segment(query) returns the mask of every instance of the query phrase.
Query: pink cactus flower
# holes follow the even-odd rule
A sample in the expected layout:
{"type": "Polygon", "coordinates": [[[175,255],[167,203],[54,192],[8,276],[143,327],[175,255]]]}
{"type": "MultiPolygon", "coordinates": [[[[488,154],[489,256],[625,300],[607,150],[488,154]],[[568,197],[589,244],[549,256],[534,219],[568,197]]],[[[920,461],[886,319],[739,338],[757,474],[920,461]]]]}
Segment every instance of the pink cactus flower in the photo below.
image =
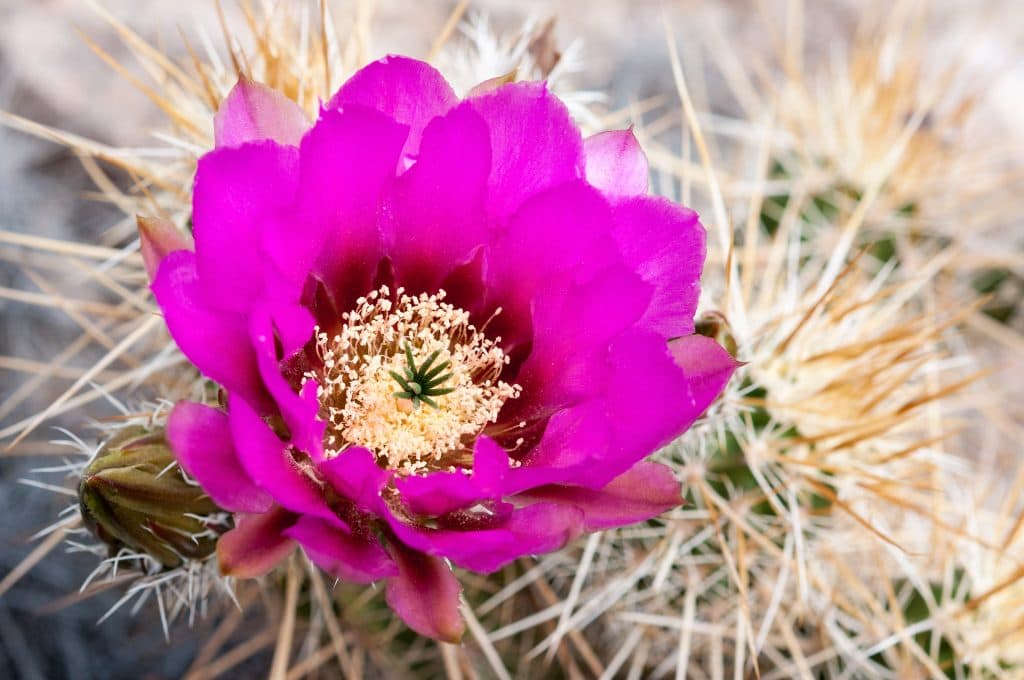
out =
{"type": "Polygon", "coordinates": [[[217,148],[199,159],[194,190],[194,250],[183,241],[152,243],[161,230],[142,230],[148,265],[157,272],[152,287],[175,342],[196,367],[226,390],[226,407],[180,402],[170,416],[167,433],[180,463],[220,506],[236,514],[236,528],[219,540],[221,568],[240,577],[264,574],[298,544],[324,571],[360,584],[385,579],[389,605],[420,634],[451,641],[461,637],[460,587],[449,565],[489,573],[519,557],[554,551],[582,533],[649,519],[681,503],[680,485],[669,468],[643,459],[683,433],[720,393],[736,364],[714,341],[692,333],[706,238],[695,212],[647,193],[647,161],[631,131],[606,132],[584,140],[562,103],[540,82],[506,84],[459,100],[439,72],[419,61],[390,56],[355,73],[310,123],[294,103],[263,85],[243,80],[230,92],[215,120],[217,148]]]}

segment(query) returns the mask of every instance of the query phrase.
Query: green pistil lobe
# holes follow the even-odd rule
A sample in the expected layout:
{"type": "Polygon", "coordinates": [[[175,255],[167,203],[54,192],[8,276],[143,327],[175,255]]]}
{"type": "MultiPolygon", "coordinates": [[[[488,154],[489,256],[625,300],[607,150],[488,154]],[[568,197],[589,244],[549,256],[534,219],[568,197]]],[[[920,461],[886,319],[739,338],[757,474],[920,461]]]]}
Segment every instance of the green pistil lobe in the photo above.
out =
{"type": "Polygon", "coordinates": [[[392,370],[388,372],[402,389],[393,393],[396,397],[411,400],[413,407],[418,408],[421,402],[438,409],[437,402],[432,398],[453,392],[454,388],[442,386],[454,375],[450,372],[444,373],[446,369],[450,367],[450,360],[434,365],[440,354],[440,349],[434,352],[417,368],[412,352],[411,346],[407,340],[404,344],[404,350],[407,364],[403,370],[404,375],[392,370]]]}

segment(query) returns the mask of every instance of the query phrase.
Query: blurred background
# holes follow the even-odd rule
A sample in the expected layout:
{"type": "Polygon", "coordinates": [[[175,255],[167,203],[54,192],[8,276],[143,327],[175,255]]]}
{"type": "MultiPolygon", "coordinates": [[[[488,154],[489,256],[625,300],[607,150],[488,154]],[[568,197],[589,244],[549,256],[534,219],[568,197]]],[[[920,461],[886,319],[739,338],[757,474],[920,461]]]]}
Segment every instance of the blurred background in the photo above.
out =
{"type": "MultiPolygon", "coordinates": [[[[486,15],[497,34],[515,32],[527,18],[555,19],[555,44],[562,48],[580,41],[583,69],[573,76],[573,87],[605,93],[604,110],[615,110],[674,90],[664,27],[670,25],[689,73],[703,79],[704,104],[710,113],[725,117],[742,115],[740,104],[713,63],[713,52],[728,51],[745,70],[772,70],[780,47],[794,39],[778,21],[789,3],[769,0],[473,0],[469,15],[486,15]]],[[[136,74],[139,70],[110,27],[82,0],[0,0],[0,109],[107,144],[131,147],[151,145],[153,131],[163,127],[164,117],[144,95],[90,51],[82,35],[96,42],[136,74]]],[[[0,599],[0,678],[178,678],[188,666],[197,646],[193,636],[179,635],[169,646],[150,616],[119,615],[99,626],[95,622],[118,598],[110,592],[80,603],[67,602],[93,566],[94,557],[66,554],[55,550],[0,599]]],[[[109,228],[123,217],[116,206],[94,199],[94,186],[75,154],[63,147],[0,127],[0,230],[92,243],[112,243],[109,228]]],[[[925,42],[929,60],[957,63],[985,76],[988,89],[978,115],[994,129],[1005,130],[1007,148],[1024,149],[1024,8],[1018,0],[932,1],[925,42]]],[[[32,414],[55,397],[52,381],[10,406],[9,399],[35,370],[57,354],[81,331],[72,319],[43,305],[24,304],[12,291],[46,292],[8,259],[0,262],[0,347],[0,426],[32,414]]],[[[18,483],[40,461],[29,455],[46,451],[47,432],[39,432],[26,447],[0,454],[0,578],[6,575],[31,551],[30,536],[48,524],[68,499],[18,483]]],[[[220,36],[213,0],[140,1],[105,0],[102,5],[148,40],[177,57],[187,57],[178,34],[220,36]]],[[[424,56],[457,3],[444,0],[378,0],[372,23],[371,57],[393,52],[424,56]]],[[[852,42],[863,17],[884,15],[875,2],[818,0],[805,3],[803,58],[807,70],[830,63],[842,46],[852,42]]],[[[331,2],[339,26],[348,23],[355,10],[351,2],[331,2]]],[[[224,1],[228,23],[243,21],[237,6],[224,1]]],[[[87,365],[101,353],[81,354],[77,365],[87,365]]],[[[249,670],[264,668],[267,658],[255,657],[249,670]]],[[[94,403],[89,415],[103,416],[106,407],[94,403]]],[[[79,429],[82,415],[62,423],[79,429]]],[[[1007,248],[1016,245],[1007,233],[1007,248]]]]}

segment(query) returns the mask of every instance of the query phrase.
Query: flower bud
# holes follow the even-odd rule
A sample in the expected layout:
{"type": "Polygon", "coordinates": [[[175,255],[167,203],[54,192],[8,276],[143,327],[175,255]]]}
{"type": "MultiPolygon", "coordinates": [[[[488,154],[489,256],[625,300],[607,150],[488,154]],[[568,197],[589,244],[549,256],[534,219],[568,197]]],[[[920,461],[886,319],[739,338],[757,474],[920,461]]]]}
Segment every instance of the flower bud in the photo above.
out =
{"type": "Polygon", "coordinates": [[[695,320],[695,333],[711,338],[718,342],[731,356],[736,357],[738,350],[738,346],[727,318],[719,311],[710,311],[703,314],[695,320]]]}
{"type": "Polygon", "coordinates": [[[230,524],[217,515],[224,512],[193,482],[184,476],[169,447],[163,428],[151,429],[136,425],[120,431],[106,442],[84,471],[78,490],[81,513],[85,523],[97,537],[109,546],[112,555],[124,548],[151,556],[167,569],[179,566],[186,560],[202,560],[213,554],[220,533],[230,528],[230,524]]]}

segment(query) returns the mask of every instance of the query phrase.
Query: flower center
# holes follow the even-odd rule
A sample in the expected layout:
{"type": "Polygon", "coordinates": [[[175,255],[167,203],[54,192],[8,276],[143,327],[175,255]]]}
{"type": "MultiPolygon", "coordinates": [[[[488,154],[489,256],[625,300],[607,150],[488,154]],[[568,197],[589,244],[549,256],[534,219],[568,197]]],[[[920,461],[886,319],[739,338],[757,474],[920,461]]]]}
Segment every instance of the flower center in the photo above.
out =
{"type": "Polygon", "coordinates": [[[305,379],[317,379],[321,416],[328,424],[325,440],[326,455],[336,455],[351,445],[365,446],[390,468],[409,474],[466,464],[471,458],[472,441],[487,424],[495,422],[505,400],[519,396],[520,387],[497,380],[509,359],[498,345],[500,338],[489,339],[469,321],[469,312],[445,302],[446,292],[409,296],[400,287],[393,296],[386,285],[357,300],[355,309],[342,315],[343,327],[333,338],[316,328],[317,351],[324,364],[321,374],[307,373],[305,379]]]}

